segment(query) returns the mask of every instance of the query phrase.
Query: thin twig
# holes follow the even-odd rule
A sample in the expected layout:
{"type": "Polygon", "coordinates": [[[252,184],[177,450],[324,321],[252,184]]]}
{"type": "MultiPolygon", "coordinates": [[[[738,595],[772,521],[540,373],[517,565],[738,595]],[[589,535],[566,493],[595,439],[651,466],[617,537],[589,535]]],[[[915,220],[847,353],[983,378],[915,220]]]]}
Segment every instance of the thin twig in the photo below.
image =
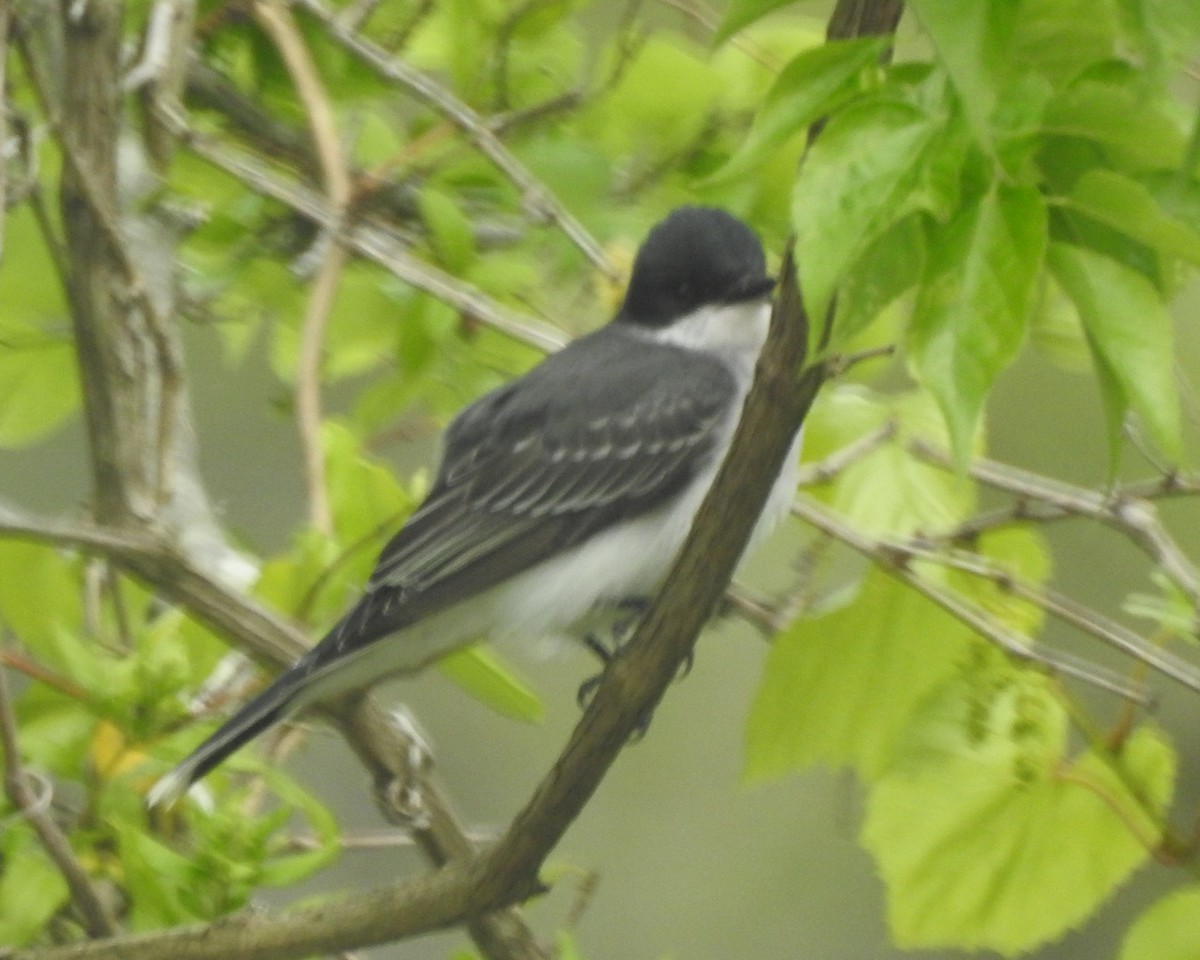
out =
{"type": "Polygon", "coordinates": [[[895,438],[899,429],[895,421],[889,420],[877,429],[866,434],[834,452],[822,460],[806,464],[800,470],[798,486],[803,487],[824,485],[830,483],[848,468],[866,457],[895,438]]]}
{"type": "Polygon", "coordinates": [[[517,315],[496,303],[480,290],[411,255],[402,240],[381,224],[375,222],[343,224],[320,195],[300,184],[284,180],[253,156],[231,150],[213,139],[190,128],[179,114],[168,117],[172,127],[195,153],[242,182],[255,191],[279,201],[333,234],[357,252],[387,269],[402,280],[446,303],[470,317],[536,349],[549,352],[560,348],[569,340],[561,331],[533,318],[517,315]]]}
{"type": "MultiPolygon", "coordinates": [[[[721,18],[715,11],[702,3],[685,0],[661,0],[662,5],[676,10],[688,19],[700,26],[710,36],[715,32],[720,23],[721,18]]],[[[728,41],[731,45],[740,50],[748,57],[772,72],[777,72],[782,65],[765,52],[760,45],[748,40],[744,34],[739,34],[728,41]]]]}
{"type": "Polygon", "coordinates": [[[1034,605],[1060,620],[1086,633],[1196,692],[1200,692],[1200,668],[1109,618],[1050,587],[1035,584],[999,566],[987,558],[977,554],[933,549],[916,541],[905,542],[880,540],[879,548],[886,553],[929,561],[969,573],[991,581],[1001,590],[1034,605]]]}
{"type": "MultiPolygon", "coordinates": [[[[325,333],[346,258],[345,247],[335,239],[328,246],[313,284],[302,324],[296,378],[296,415],[304,462],[310,523],[321,533],[332,533],[332,519],[325,480],[324,450],[321,440],[321,357],[325,333]]],[[[257,0],[253,6],[255,16],[281,55],[306,114],[316,150],[329,203],[339,222],[345,215],[351,196],[351,183],[332,107],[311,55],[289,10],[278,0],[257,0]]]]}
{"type": "Polygon", "coordinates": [[[876,359],[889,358],[895,355],[897,345],[890,343],[868,348],[849,354],[837,355],[830,360],[830,378],[840,377],[854,367],[864,362],[876,359]]]}
{"type": "Polygon", "coordinates": [[[487,122],[489,128],[495,136],[500,136],[514,129],[541,121],[560,113],[574,109],[583,104],[586,94],[582,88],[576,88],[549,97],[539,102],[519,109],[511,110],[493,115],[487,122]]]}
{"type": "MultiPolygon", "coordinates": [[[[1090,518],[1116,529],[1147,553],[1189,599],[1196,610],[1200,612],[1200,571],[1160,523],[1153,502],[1120,489],[1107,494],[1076,486],[983,458],[972,461],[968,468],[969,475],[980,482],[1019,498],[1017,505],[1007,513],[966,522],[951,532],[954,538],[965,539],[976,535],[989,526],[1026,520],[1045,522],[1071,516],[1090,518]]],[[[926,443],[916,440],[911,443],[912,452],[921,459],[945,469],[955,469],[949,456],[926,443]]]]}
{"type": "Polygon", "coordinates": [[[1040,664],[1048,669],[1143,703],[1146,695],[1122,677],[1093,664],[1086,663],[1071,655],[1060,652],[1034,649],[1027,638],[997,621],[983,608],[942,585],[922,576],[903,561],[915,551],[906,544],[894,544],[872,539],[858,532],[807,498],[798,498],[792,506],[792,512],[826,534],[876,562],[884,571],[906,583],[1016,660],[1040,664]]]}
{"type": "Polygon", "coordinates": [[[364,37],[345,28],[320,0],[296,0],[296,4],[319,20],[334,39],[386,79],[401,85],[427,102],[463,130],[481,151],[520,191],[525,208],[536,219],[554,222],[604,276],[615,280],[620,275],[599,244],[583,226],[562,204],[548,187],[525,167],[492,132],[488,124],[481,116],[443,87],[364,37]]]}
{"type": "Polygon", "coordinates": [[[86,689],[68,678],[33,660],[26,654],[13,649],[0,646],[0,667],[10,668],[47,687],[78,701],[86,700],[88,693],[86,689]]]}
{"type": "Polygon", "coordinates": [[[328,535],[333,533],[333,521],[326,481],[324,445],[322,439],[321,364],[325,334],[347,258],[346,248],[335,240],[328,244],[319,269],[313,280],[301,329],[296,376],[296,415],[303,456],[310,524],[319,532],[328,535]]]}
{"type": "Polygon", "coordinates": [[[56,824],[30,784],[21,759],[15,720],[7,680],[7,669],[0,666],[0,748],[4,761],[4,787],[10,802],[19,810],[35,832],[43,848],[65,879],[73,902],[79,911],[89,935],[94,938],[111,936],[119,930],[86,872],[78,861],[68,840],[56,824]]]}

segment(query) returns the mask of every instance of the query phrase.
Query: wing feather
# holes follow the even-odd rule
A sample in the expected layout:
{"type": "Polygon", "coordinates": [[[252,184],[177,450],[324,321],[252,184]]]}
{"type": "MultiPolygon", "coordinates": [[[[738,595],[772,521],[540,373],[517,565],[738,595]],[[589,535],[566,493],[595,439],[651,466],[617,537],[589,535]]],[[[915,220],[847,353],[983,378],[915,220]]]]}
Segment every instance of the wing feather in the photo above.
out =
{"type": "Polygon", "coordinates": [[[443,461],[430,495],[383,550],[364,597],[340,625],[338,645],[366,643],[540,563],[614,523],[651,510],[688,482],[716,445],[727,437],[735,386],[732,375],[719,361],[671,346],[641,340],[633,363],[626,350],[617,358],[615,338],[628,335],[609,327],[566,348],[516,382],[481,399],[462,413],[448,430],[443,461]]]}

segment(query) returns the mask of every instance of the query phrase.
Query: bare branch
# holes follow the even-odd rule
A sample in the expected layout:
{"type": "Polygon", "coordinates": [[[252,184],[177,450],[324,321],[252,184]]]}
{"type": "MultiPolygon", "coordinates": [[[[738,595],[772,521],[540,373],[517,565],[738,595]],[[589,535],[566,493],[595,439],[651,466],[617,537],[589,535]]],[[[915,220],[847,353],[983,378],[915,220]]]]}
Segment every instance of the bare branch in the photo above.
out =
{"type": "Polygon", "coordinates": [[[148,151],[159,170],[167,168],[175,146],[175,137],[158,122],[158,105],[173,109],[179,105],[187,82],[188,66],[196,13],[196,0],[155,0],[148,21],[140,61],[124,75],[123,89],[137,90],[141,97],[146,120],[144,140],[148,151]]]}
{"type": "MultiPolygon", "coordinates": [[[[1019,498],[1017,506],[963,524],[947,535],[945,539],[968,539],[991,527],[1022,521],[1044,522],[1074,516],[1096,520],[1122,533],[1145,552],[1187,596],[1196,610],[1200,612],[1200,571],[1159,522],[1154,504],[1145,497],[1134,493],[1135,488],[1150,493],[1157,489],[1176,493],[1183,482],[1176,476],[1154,485],[1102,493],[1045,477],[985,458],[973,461],[968,468],[970,475],[980,482],[1019,498]]],[[[910,447],[916,456],[946,469],[954,469],[950,457],[922,441],[914,441],[910,447]]]]}
{"type": "Polygon", "coordinates": [[[864,435],[846,446],[835,451],[823,460],[807,464],[800,471],[799,487],[816,486],[830,483],[849,467],[863,459],[895,438],[898,428],[894,421],[888,421],[879,428],[864,435]]]}
{"type": "MultiPolygon", "coordinates": [[[[935,551],[924,551],[918,544],[901,541],[875,540],[858,532],[809,499],[800,497],[793,505],[793,513],[829,536],[873,560],[881,569],[912,587],[1016,660],[1039,664],[1051,670],[1139,702],[1147,702],[1144,692],[1125,679],[1096,665],[1084,662],[1069,654],[1036,648],[1028,638],[995,619],[983,608],[950,589],[925,577],[908,565],[908,559],[917,558],[960,567],[954,556],[935,551]]],[[[1032,602],[1040,601],[1050,613],[1058,609],[1044,600],[1044,593],[1031,587],[1021,595],[1032,602]]],[[[1184,673],[1172,677],[1188,685],[1200,681],[1191,665],[1185,665],[1184,673]]],[[[1131,653],[1127,638],[1100,633],[1101,638],[1131,653]]],[[[1019,579],[1005,572],[996,576],[1006,584],[1017,584],[1019,579]]],[[[1098,629],[1098,621],[1092,623],[1089,632],[1098,629]]],[[[972,573],[983,569],[981,565],[974,564],[972,573]]],[[[1141,641],[1132,647],[1150,647],[1141,641]]]]}

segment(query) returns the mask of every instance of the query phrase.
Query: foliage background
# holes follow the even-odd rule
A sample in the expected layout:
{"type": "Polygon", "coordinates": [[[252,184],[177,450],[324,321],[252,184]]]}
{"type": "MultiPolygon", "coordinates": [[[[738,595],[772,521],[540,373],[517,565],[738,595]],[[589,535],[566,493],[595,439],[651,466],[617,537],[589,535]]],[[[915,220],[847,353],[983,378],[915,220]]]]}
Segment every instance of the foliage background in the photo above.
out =
{"type": "MultiPolygon", "coordinates": [[[[293,610],[313,575],[406,496],[360,462],[363,451],[393,465],[402,480],[430,460],[436,428],[460,404],[531,363],[537,354],[358,263],[346,267],[331,318],[325,376],[328,409],[347,432],[326,434],[339,537],[298,536],[307,497],[291,411],[299,322],[309,294],[288,270],[314,239],[298,221],[183,150],[169,170],[170,201],[198,205],[206,218],[184,241],[187,321],[182,326],[204,475],[225,524],[250,552],[277,559],[264,596],[293,610]],[[375,496],[362,499],[338,482],[362,484],[365,470],[375,496]]],[[[811,769],[776,782],[742,787],[745,726],[768,648],[745,624],[724,621],[705,634],[692,677],[673,688],[646,741],[625,754],[553,861],[556,889],[532,910],[538,930],[565,927],[594,870],[601,880],[577,923],[582,954],[596,957],[903,956],[889,945],[882,894],[872,861],[858,846],[863,791],[849,775],[811,769]]],[[[765,97],[775,66],[821,35],[825,11],[807,3],[783,11],[709,54],[720,11],[696,6],[647,6],[630,22],[616,6],[524,4],[503,80],[495,41],[508,5],[441,3],[421,16],[408,48],[413,63],[445,77],[455,93],[485,112],[539,104],[586,75],[596,86],[588,100],[505,140],[622,264],[656,216],[683,201],[718,202],[751,219],[776,253],[788,228],[792,175],[802,142],[801,120],[736,177],[706,181],[742,142],[749,118],[765,97]],[[622,44],[645,34],[619,71],[622,44]]],[[[302,19],[306,37],[349,130],[354,160],[422,188],[397,202],[425,232],[416,242],[425,260],[575,334],[603,320],[616,296],[556,229],[526,230],[512,184],[302,19]],[[480,252],[470,230],[479,223],[520,242],[480,252]]],[[[57,512],[88,499],[84,434],[73,410],[61,301],[31,213],[22,208],[8,214],[2,283],[7,345],[29,336],[31,313],[48,340],[40,390],[25,388],[22,407],[10,403],[0,491],[26,508],[57,512]]],[[[554,758],[576,713],[573,690],[592,664],[572,654],[567,659],[516,663],[542,696],[546,718],[536,727],[503,721],[437,673],[396,684],[387,692],[408,702],[432,736],[440,772],[470,823],[499,830],[554,758]]],[[[1075,367],[1041,343],[1000,378],[988,409],[988,452],[996,459],[1087,486],[1100,485],[1109,471],[1111,427],[1074,337],[1075,367]]],[[[1113,615],[1128,592],[1150,590],[1144,558],[1079,521],[1046,528],[1056,586],[1113,615]]],[[[205,55],[278,117],[303,130],[291,80],[260,32],[227,4],[200,6],[212,38],[205,55]]],[[[336,738],[318,734],[294,764],[296,778],[338,811],[342,830],[378,830],[363,775],[336,738]]],[[[1149,865],[1084,929],[1036,954],[1056,958],[1115,956],[1131,919],[1180,882],[1180,870],[1149,865]]],[[[146,701],[166,702],[204,677],[220,649],[210,637],[183,636],[202,656],[183,669],[178,646],[138,661],[150,684],[101,706],[139,752],[148,730],[128,721],[146,701]]],[[[391,850],[349,853],[300,887],[305,894],[382,881],[422,866],[415,854],[391,850]]],[[[1194,698],[1158,681],[1164,695],[1157,719],[1180,753],[1179,809],[1196,801],[1194,698]]],[[[104,761],[109,749],[95,720],[38,713],[36,694],[26,691],[27,733],[37,739],[36,719],[61,719],[76,763],[104,761]]],[[[1075,51],[1106,42],[1110,21],[1155,5],[1112,4],[1073,13],[1075,51]]],[[[767,588],[788,588],[799,527],[759,560],[750,579],[767,588]]],[[[1195,286],[1176,300],[1182,378],[1195,382],[1195,286]]],[[[304,613],[314,624],[329,619],[368,558],[357,557],[304,613]]],[[[380,956],[445,956],[464,940],[455,932],[377,951],[380,956]]],[[[1193,543],[1200,532],[1194,499],[1163,507],[1179,543],[1193,543]]],[[[854,376],[894,391],[904,384],[903,364],[859,370],[854,376]]],[[[928,56],[930,45],[908,16],[901,29],[901,58],[928,56]]],[[[408,21],[415,9],[386,3],[371,26],[382,35],[408,21]]],[[[139,903],[145,925],[184,919],[179,905],[139,903]]],[[[29,553],[5,554],[10,584],[28,573],[29,553]]],[[[1111,697],[1084,695],[1102,719],[1118,713],[1111,697]]],[[[195,108],[196,126],[225,133],[214,113],[195,108]]],[[[1194,78],[1170,74],[1186,102],[1194,102],[1194,78]]],[[[36,113],[29,87],[17,85],[16,107],[36,113]]],[[[120,803],[131,824],[136,782],[130,779],[120,803]]],[[[1164,72],[1187,58],[1161,43],[1164,72]]],[[[1125,470],[1140,477],[1146,470],[1127,449],[1125,470]]],[[[130,5],[131,33],[150,11],[130,5]]],[[[44,146],[44,175],[52,177],[58,160],[44,146]]],[[[1047,640],[1069,646],[1077,640],[1052,628],[1047,640]]],[[[226,822],[204,840],[230,842],[226,822]]],[[[292,903],[297,889],[263,895],[292,903]]],[[[20,619],[10,592],[6,620],[20,619]]]]}

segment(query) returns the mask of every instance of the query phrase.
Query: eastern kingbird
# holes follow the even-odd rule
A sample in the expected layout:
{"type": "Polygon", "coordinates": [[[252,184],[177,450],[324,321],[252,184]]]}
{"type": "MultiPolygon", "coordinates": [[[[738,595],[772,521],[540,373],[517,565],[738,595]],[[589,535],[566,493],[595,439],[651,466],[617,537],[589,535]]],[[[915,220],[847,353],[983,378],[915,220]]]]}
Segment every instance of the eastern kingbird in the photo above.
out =
{"type": "MultiPolygon", "coordinates": [[[[249,702],[154,787],[151,803],[173,799],[248,740],[314,701],[394,675],[414,672],[447,653],[484,637],[495,640],[563,635],[590,638],[630,618],[659,588],[728,449],[767,332],[774,279],[767,275],[761,242],[743,222],[718,209],[684,206],[653,228],[639,251],[621,308],[610,324],[571,343],[520,378],[472,403],[454,419],[445,435],[443,458],[430,494],[383,550],[362,597],[314,648],[249,702]]],[[[761,539],[786,512],[796,487],[799,435],[750,541],[761,539]]]]}

